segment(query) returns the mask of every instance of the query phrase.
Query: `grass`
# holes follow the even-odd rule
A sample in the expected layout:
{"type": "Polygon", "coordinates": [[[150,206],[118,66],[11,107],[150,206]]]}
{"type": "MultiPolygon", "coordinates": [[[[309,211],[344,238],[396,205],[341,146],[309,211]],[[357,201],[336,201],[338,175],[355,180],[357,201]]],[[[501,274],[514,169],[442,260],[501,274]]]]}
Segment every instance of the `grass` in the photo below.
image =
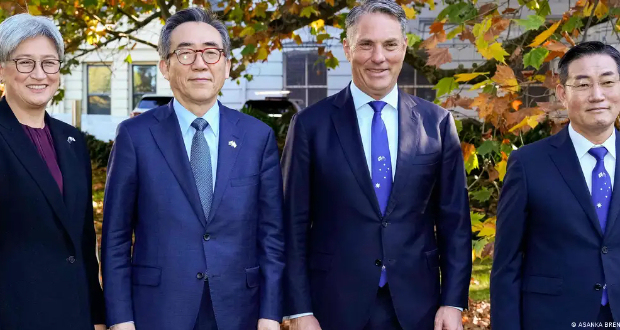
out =
{"type": "Polygon", "coordinates": [[[470,284],[470,298],[474,301],[490,301],[490,293],[489,289],[490,283],[490,277],[492,262],[491,258],[487,258],[483,260],[477,260],[474,262],[472,274],[472,281],[470,284]]]}

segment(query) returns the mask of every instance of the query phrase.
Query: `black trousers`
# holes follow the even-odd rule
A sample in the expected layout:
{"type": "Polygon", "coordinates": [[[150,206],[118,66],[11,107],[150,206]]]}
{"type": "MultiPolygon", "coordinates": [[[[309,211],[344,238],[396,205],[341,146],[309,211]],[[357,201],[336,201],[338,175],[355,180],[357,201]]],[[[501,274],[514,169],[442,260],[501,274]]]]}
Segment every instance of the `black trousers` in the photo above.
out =
{"type": "Polygon", "coordinates": [[[378,290],[375,302],[370,313],[370,318],[363,330],[402,330],[396,315],[389,288],[389,284],[387,284],[378,290]]]}
{"type": "Polygon", "coordinates": [[[199,311],[195,325],[193,330],[216,330],[218,329],[215,318],[213,308],[212,301],[210,295],[209,285],[208,281],[205,281],[201,303],[199,311]]]}

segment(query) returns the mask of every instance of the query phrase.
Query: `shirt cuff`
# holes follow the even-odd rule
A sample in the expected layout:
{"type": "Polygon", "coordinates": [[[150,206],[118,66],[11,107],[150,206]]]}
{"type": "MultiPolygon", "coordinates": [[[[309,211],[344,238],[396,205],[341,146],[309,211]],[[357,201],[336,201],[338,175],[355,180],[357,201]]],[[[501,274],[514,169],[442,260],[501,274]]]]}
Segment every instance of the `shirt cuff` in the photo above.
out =
{"type": "Polygon", "coordinates": [[[298,318],[300,317],[313,315],[313,313],[299,313],[301,314],[297,314],[289,316],[284,316],[283,320],[288,320],[298,318]]]}
{"type": "Polygon", "coordinates": [[[444,307],[449,307],[454,308],[462,312],[463,312],[463,308],[451,306],[446,306],[444,307]]]}

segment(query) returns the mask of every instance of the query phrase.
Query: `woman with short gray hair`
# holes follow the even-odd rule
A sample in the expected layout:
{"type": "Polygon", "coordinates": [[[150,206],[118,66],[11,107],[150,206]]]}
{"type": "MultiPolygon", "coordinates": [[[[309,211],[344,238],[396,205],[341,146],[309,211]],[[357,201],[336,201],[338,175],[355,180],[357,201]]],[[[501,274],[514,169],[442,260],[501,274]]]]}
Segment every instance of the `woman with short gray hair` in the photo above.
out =
{"type": "Polygon", "coordinates": [[[90,158],[82,133],[75,128],[51,117],[45,111],[47,105],[59,88],[60,70],[64,53],[63,41],[58,29],[50,19],[20,13],[0,22],[0,78],[4,84],[5,94],[0,100],[0,330],[74,329],[79,330],[106,329],[102,291],[99,283],[93,215],[90,158]]]}

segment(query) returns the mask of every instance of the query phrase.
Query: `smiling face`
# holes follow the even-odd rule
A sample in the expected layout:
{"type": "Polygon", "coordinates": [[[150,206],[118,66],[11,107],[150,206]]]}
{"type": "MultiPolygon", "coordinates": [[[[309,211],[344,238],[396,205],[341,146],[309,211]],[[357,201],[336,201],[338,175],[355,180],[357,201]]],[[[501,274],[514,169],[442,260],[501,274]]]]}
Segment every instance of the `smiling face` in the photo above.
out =
{"type": "MultiPolygon", "coordinates": [[[[160,61],[160,69],[163,75],[169,82],[175,98],[186,107],[210,107],[216,102],[218,94],[229,75],[230,69],[230,61],[222,54],[220,60],[214,64],[208,64],[203,60],[202,53],[198,53],[193,63],[186,65],[180,63],[176,54],[172,53],[166,61],[160,61]]],[[[170,48],[173,52],[177,50],[200,50],[212,47],[222,49],[223,45],[221,36],[215,28],[207,23],[197,22],[187,22],[180,25],[173,30],[170,37],[170,48]]]]}
{"type": "Polygon", "coordinates": [[[604,54],[597,54],[593,55],[587,55],[573,61],[569,65],[566,86],[558,85],[556,89],[556,94],[567,110],[569,118],[574,129],[588,139],[593,136],[604,135],[608,137],[613,129],[614,122],[620,111],[620,83],[618,83],[619,75],[616,62],[611,56],[604,54]]]}
{"type": "Polygon", "coordinates": [[[378,100],[388,94],[395,86],[402,67],[406,51],[407,40],[403,35],[400,24],[397,19],[389,15],[381,13],[369,13],[361,16],[350,34],[350,39],[345,39],[343,44],[346,56],[351,64],[352,78],[355,85],[368,95],[378,100]]]}
{"type": "Polygon", "coordinates": [[[41,60],[45,66],[45,60],[59,60],[59,56],[54,44],[48,37],[40,36],[23,40],[13,52],[7,62],[2,64],[0,71],[0,76],[5,84],[5,92],[6,98],[12,108],[16,108],[26,110],[39,110],[44,109],[56,92],[59,86],[60,78],[60,73],[48,74],[44,72],[41,66],[41,60]],[[28,73],[22,73],[17,70],[17,66],[22,62],[13,60],[36,60],[34,71],[28,73]]]}

